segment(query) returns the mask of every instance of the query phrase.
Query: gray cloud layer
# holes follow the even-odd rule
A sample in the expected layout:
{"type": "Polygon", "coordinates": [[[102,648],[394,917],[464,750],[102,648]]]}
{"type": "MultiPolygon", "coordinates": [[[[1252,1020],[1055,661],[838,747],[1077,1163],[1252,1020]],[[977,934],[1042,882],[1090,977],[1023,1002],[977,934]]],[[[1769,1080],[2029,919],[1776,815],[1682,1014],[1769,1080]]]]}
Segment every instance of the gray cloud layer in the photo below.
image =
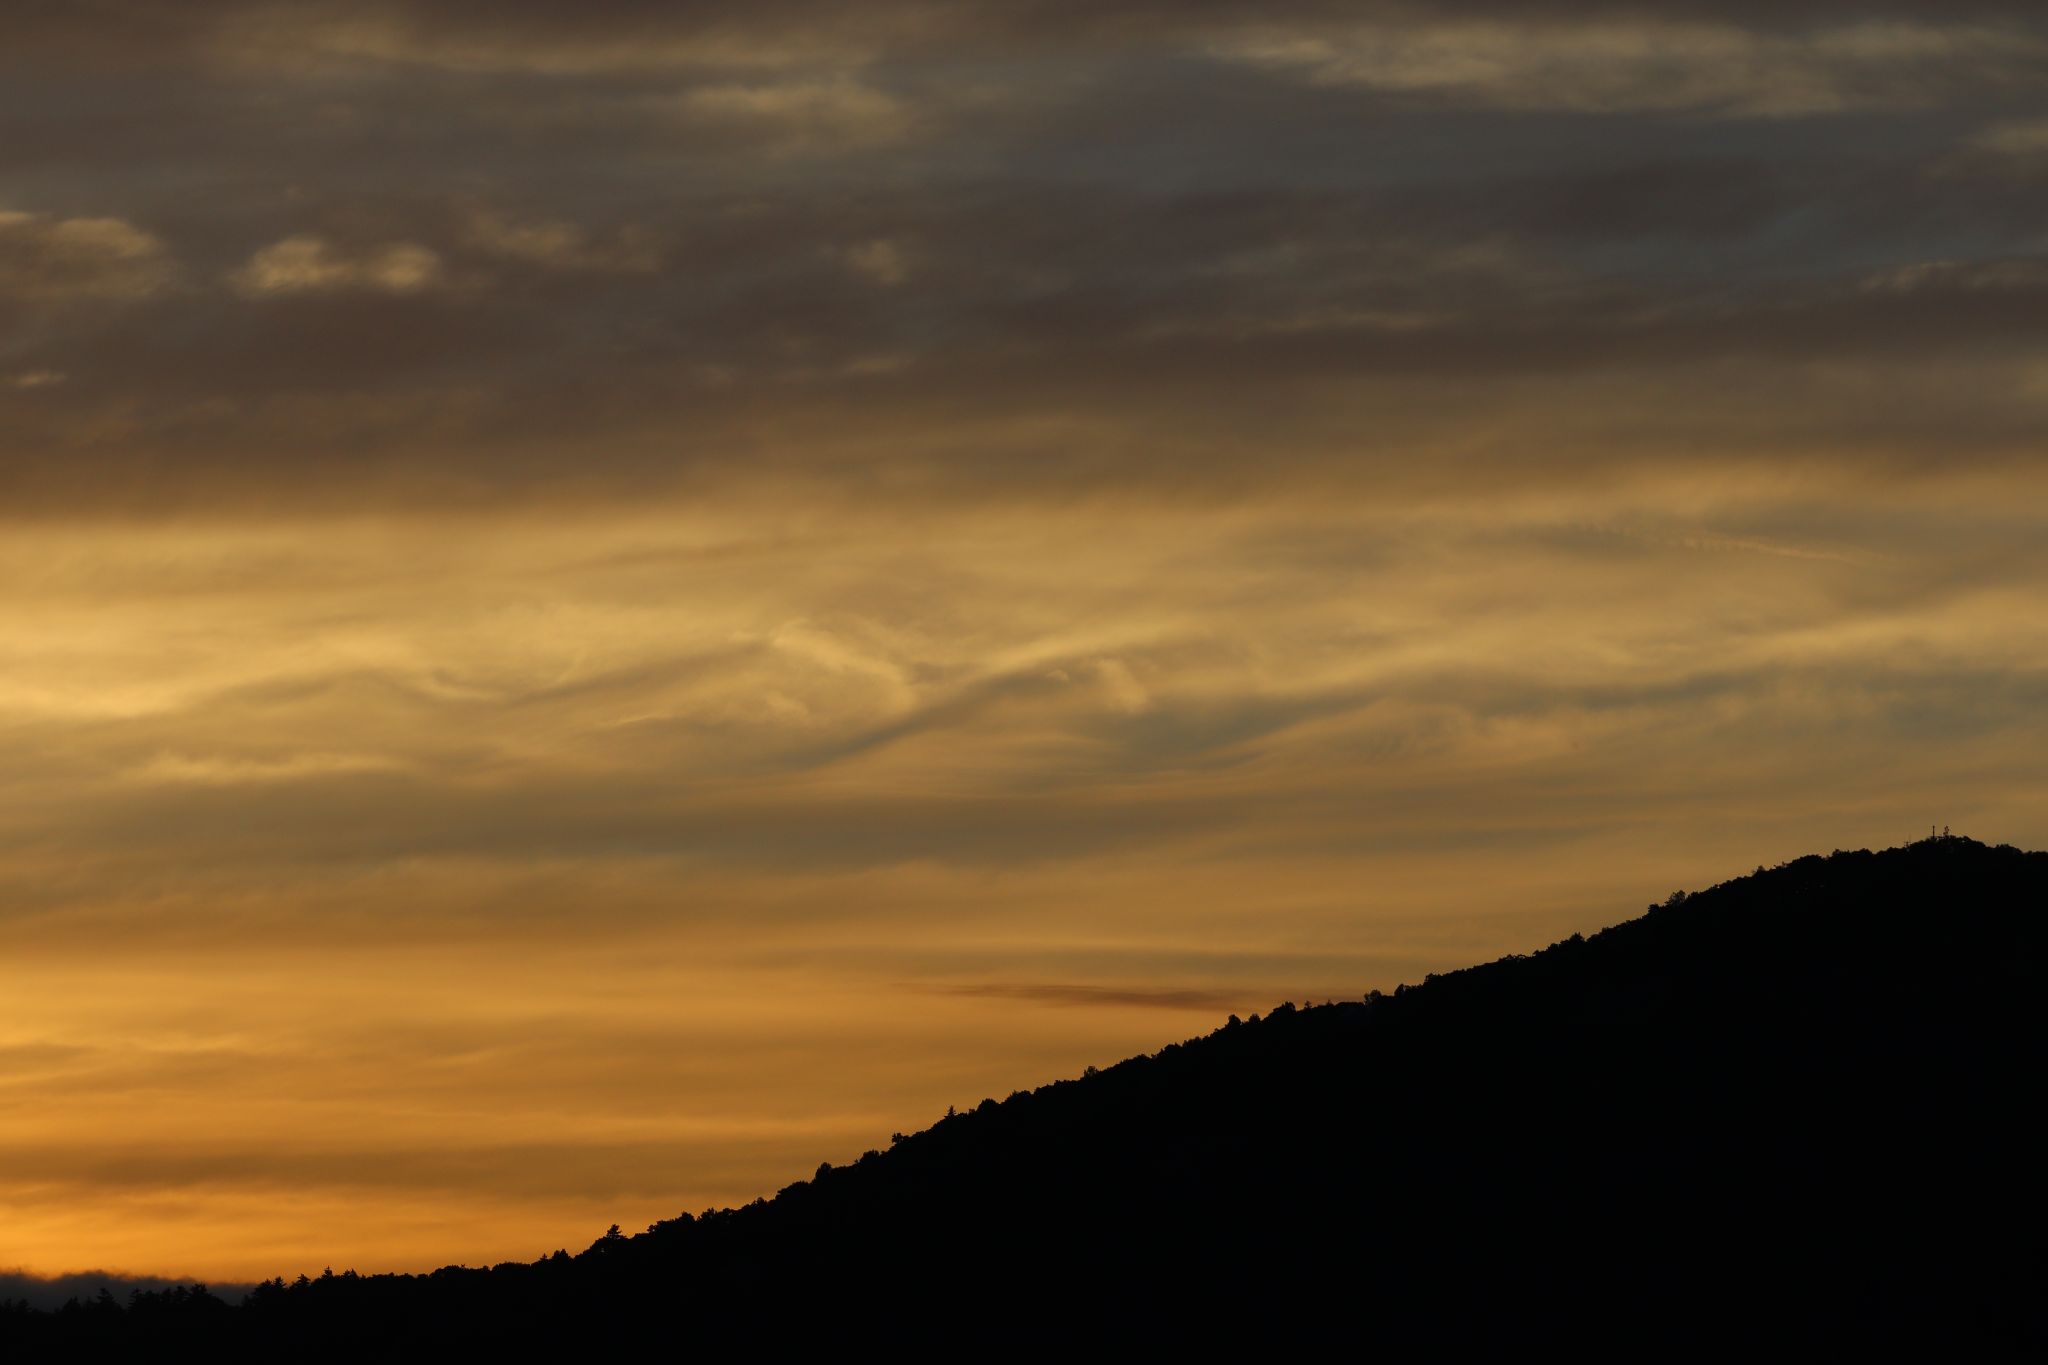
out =
{"type": "MultiPolygon", "coordinates": [[[[1243,463],[1382,471],[1369,450],[1330,457],[1314,433],[1373,411],[1413,451],[1460,439],[1399,395],[1414,384],[1550,386],[1528,429],[1561,472],[1599,453],[1565,430],[1587,409],[1658,400],[1659,372],[1713,365],[1758,398],[1757,426],[1811,419],[1816,406],[1768,390],[1850,365],[1899,374],[2037,352],[2048,166],[2036,142],[2048,33],[2024,7],[1688,6],[1645,18],[1629,6],[1470,6],[1177,6],[820,7],[766,23],[744,6],[49,6],[18,22],[0,126],[11,200],[0,214],[0,294],[34,320],[0,340],[0,435],[13,453],[0,479],[12,507],[619,493],[779,462],[840,482],[887,466],[901,481],[1020,490],[1017,455],[957,455],[999,448],[987,424],[1068,419],[1099,434],[1057,441],[1058,486],[1151,477],[1154,443],[1119,434],[1193,413],[1215,448],[1189,453],[1189,472],[1223,487],[1243,463]],[[1255,408],[1287,412],[1285,439],[1217,424],[1255,408]]],[[[1918,458],[2001,459],[2038,406],[1993,371],[1971,377],[1929,430],[1897,434],[1918,458]]],[[[1846,400],[1838,459],[1878,455],[1846,400]]]]}

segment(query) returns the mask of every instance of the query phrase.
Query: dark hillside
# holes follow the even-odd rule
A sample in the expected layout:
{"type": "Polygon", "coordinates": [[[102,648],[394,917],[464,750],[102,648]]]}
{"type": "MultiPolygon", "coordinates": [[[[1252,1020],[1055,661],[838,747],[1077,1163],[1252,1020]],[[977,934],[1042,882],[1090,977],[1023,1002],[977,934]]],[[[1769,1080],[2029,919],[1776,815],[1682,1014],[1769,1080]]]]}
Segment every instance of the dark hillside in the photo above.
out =
{"type": "Polygon", "coordinates": [[[47,1343],[190,1331],[214,1345],[280,1357],[326,1350],[420,1353],[554,1342],[783,1353],[837,1343],[980,1354],[1043,1348],[1567,1349],[1662,1356],[1706,1349],[2032,1351],[2044,1347],[2041,1146],[2031,1107],[2041,1090],[2043,947],[2048,855],[1943,838],[1901,849],[1810,857],[1669,902],[1626,924],[1358,1002],[1275,1011],[1081,1078],[984,1104],[750,1207],[679,1219],[530,1266],[327,1280],[261,1290],[236,1312],[11,1317],[8,1332],[47,1343]]]}

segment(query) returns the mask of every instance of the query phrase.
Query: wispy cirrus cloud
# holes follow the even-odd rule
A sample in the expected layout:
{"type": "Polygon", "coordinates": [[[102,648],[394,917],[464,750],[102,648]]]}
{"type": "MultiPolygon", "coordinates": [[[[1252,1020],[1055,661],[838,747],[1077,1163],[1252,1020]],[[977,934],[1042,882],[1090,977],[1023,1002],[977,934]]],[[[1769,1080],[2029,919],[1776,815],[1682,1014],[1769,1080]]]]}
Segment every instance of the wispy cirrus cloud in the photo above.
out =
{"type": "Polygon", "coordinates": [[[703,84],[678,95],[666,104],[679,119],[745,145],[780,154],[894,143],[910,135],[915,127],[915,113],[900,98],[850,78],[835,79],[703,84]]]}
{"type": "Polygon", "coordinates": [[[1084,983],[988,983],[947,987],[950,994],[1087,1008],[1130,1008],[1186,1011],[1210,1017],[1252,997],[1250,990],[1221,991],[1186,988],[1136,988],[1084,983]]]}

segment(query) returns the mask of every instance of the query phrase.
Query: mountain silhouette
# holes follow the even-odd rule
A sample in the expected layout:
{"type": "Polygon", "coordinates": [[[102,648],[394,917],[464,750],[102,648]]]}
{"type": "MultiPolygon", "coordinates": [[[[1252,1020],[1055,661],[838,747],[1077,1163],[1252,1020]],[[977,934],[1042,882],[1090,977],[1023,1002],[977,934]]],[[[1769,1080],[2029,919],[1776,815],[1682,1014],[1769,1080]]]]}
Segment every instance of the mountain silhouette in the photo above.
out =
{"type": "Polygon", "coordinates": [[[1357,1001],[1274,1009],[1181,1044],[958,1114],[743,1208],[682,1217],[535,1262],[407,1276],[340,1275],[260,1286],[238,1308],[189,1290],[0,1317],[0,1340],[49,1352],[179,1345],[219,1356],[425,1358],[499,1351],[706,1351],[779,1357],[819,1349],[979,1355],[1299,1349],[1444,1353],[1538,1348],[1651,1358],[1742,1351],[2037,1353],[2047,1343],[2041,1229],[2042,950],[2048,855],[1942,836],[1899,849],[1816,855],[1664,902],[1622,925],[1357,1001]]]}

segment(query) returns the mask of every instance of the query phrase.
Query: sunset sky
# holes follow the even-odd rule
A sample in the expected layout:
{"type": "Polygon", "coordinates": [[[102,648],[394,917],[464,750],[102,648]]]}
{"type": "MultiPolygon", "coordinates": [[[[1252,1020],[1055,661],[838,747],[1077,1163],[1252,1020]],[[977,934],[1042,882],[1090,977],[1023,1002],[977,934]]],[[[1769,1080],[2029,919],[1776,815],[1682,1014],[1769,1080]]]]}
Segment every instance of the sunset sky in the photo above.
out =
{"type": "Polygon", "coordinates": [[[524,1259],[706,1205],[744,1202],[966,1106],[1211,1029],[1229,1012],[1358,994],[1628,918],[1648,902],[1809,852],[1906,842],[1936,822],[1993,842],[2048,843],[2048,20],[2039,4],[1667,3],[927,3],[23,2],[0,12],[0,1268],[251,1277],[524,1259]]]}

